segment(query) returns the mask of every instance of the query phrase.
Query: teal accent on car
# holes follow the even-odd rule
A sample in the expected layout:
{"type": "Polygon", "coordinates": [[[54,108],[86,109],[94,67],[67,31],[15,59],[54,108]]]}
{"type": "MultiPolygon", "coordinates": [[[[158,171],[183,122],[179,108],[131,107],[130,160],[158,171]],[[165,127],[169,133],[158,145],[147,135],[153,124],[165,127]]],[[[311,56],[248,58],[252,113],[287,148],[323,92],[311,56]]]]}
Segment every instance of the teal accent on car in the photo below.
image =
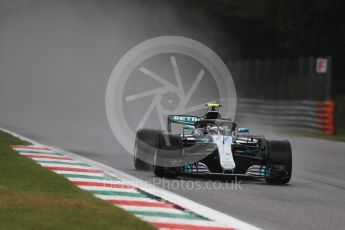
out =
{"type": "Polygon", "coordinates": [[[255,150],[247,149],[243,151],[245,152],[244,153],[247,155],[255,155],[255,153],[256,155],[255,150]]]}
{"type": "Polygon", "coordinates": [[[201,136],[196,138],[196,142],[199,143],[212,143],[213,141],[212,137],[208,135],[204,135],[206,136],[201,136]]]}
{"type": "Polygon", "coordinates": [[[183,170],[182,168],[183,172],[188,173],[188,172],[192,172],[192,166],[190,164],[186,164],[188,165],[183,166],[183,170]]]}
{"type": "Polygon", "coordinates": [[[244,133],[248,133],[249,132],[249,128],[240,128],[239,127],[238,132],[244,133]]]}
{"type": "Polygon", "coordinates": [[[183,129],[192,130],[196,129],[195,128],[194,126],[190,125],[185,125],[184,124],[183,129]]]}
{"type": "Polygon", "coordinates": [[[195,116],[191,116],[177,115],[169,115],[168,117],[171,122],[185,124],[194,124],[196,122],[200,120],[200,118],[195,116]]]}

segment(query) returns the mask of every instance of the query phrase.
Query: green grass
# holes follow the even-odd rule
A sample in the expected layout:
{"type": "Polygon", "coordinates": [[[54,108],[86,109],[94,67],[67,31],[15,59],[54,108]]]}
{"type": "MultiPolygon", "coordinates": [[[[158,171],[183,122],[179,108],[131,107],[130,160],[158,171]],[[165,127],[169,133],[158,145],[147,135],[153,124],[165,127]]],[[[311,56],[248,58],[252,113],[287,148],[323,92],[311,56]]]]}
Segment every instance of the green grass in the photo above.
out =
{"type": "Polygon", "coordinates": [[[109,204],[104,201],[97,199],[90,194],[76,187],[64,178],[53,173],[40,166],[29,159],[21,156],[10,148],[10,145],[24,144],[28,144],[6,133],[0,131],[0,229],[9,229],[13,230],[20,229],[79,229],[87,230],[108,229],[155,229],[150,225],[140,220],[123,210],[109,204]]]}

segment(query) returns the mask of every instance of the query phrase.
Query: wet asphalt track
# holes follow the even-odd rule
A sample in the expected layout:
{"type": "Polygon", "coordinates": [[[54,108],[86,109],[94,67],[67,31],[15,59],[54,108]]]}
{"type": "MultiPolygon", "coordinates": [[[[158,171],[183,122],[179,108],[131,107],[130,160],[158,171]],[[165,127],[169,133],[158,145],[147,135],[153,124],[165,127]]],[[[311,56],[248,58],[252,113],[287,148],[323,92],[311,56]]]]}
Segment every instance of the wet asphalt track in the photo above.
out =
{"type": "Polygon", "coordinates": [[[154,178],[152,172],[141,172],[134,170],[131,155],[117,149],[110,132],[101,139],[99,134],[94,130],[85,128],[80,134],[70,135],[52,131],[46,134],[35,127],[17,127],[7,126],[7,128],[47,144],[68,149],[95,160],[114,167],[142,179],[173,191],[188,198],[265,229],[342,229],[345,224],[345,175],[344,171],[345,153],[345,143],[298,137],[289,137],[293,148],[293,176],[290,184],[285,186],[266,185],[264,181],[257,180],[241,181],[237,188],[224,182],[214,182],[214,186],[212,181],[205,180],[179,179],[162,182],[154,178]]]}

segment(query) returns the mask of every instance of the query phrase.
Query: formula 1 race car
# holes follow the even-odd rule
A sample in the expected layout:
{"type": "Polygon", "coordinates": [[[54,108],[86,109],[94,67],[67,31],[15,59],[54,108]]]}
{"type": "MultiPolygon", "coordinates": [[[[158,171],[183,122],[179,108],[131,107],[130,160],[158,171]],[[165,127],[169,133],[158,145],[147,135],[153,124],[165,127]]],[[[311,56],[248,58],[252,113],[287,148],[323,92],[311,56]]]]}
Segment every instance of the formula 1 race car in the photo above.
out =
{"type": "Polygon", "coordinates": [[[153,169],[154,174],[159,177],[164,177],[171,178],[184,175],[197,176],[213,176],[221,178],[246,177],[264,178],[268,183],[285,184],[290,181],[292,168],[292,153],[290,144],[288,140],[267,139],[263,136],[251,135],[248,128],[237,128],[236,123],[227,118],[222,118],[218,108],[222,106],[221,104],[212,103],[208,103],[207,106],[212,108],[202,117],[181,115],[168,115],[167,132],[149,129],[141,129],[137,131],[136,136],[134,152],[134,164],[136,169],[141,170],[145,170],[153,169]],[[172,134],[172,124],[182,124],[182,134],[172,134]]]}

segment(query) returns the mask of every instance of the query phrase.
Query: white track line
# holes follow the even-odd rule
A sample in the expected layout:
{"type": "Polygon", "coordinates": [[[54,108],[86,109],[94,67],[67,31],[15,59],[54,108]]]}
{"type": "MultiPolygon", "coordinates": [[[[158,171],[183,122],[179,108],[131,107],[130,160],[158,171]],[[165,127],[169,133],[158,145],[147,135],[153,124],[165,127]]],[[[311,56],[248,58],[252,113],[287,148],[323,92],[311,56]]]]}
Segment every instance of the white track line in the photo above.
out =
{"type": "Polygon", "coordinates": [[[57,153],[52,150],[47,150],[35,149],[23,148],[19,148],[16,147],[12,148],[19,152],[32,152],[32,154],[39,153],[57,153]]]}
{"type": "Polygon", "coordinates": [[[191,219],[177,219],[162,217],[158,217],[148,216],[136,214],[134,214],[144,220],[149,222],[152,223],[156,223],[154,222],[161,223],[180,224],[185,224],[196,225],[206,227],[224,227],[219,223],[215,222],[211,222],[207,220],[191,219]]]}
{"type": "Polygon", "coordinates": [[[6,129],[0,127],[0,131],[1,130],[10,134],[22,140],[30,142],[35,145],[51,148],[54,151],[59,152],[66,156],[72,157],[72,158],[82,162],[86,163],[103,170],[107,172],[109,175],[117,177],[125,182],[151,194],[162,198],[170,202],[180,206],[195,213],[208,218],[230,228],[251,230],[258,230],[259,228],[231,216],[210,208],[206,206],[193,201],[183,197],[174,193],[153,185],[147,182],[116,169],[98,162],[79,155],[62,149],[44,145],[31,139],[27,138],[23,136],[6,129]]]}
{"type": "MultiPolygon", "coordinates": [[[[73,182],[74,181],[92,182],[103,183],[113,183],[119,181],[115,178],[109,178],[105,177],[103,178],[101,177],[98,179],[99,178],[95,179],[89,178],[73,177],[68,177],[70,178],[65,178],[73,182]]],[[[92,187],[96,187],[94,186],[89,186],[92,187]]]]}
{"type": "MultiPolygon", "coordinates": [[[[47,158],[43,159],[39,158],[30,158],[35,161],[50,161],[52,162],[57,161],[61,162],[76,163],[81,163],[83,162],[76,161],[72,159],[51,159],[47,158]]],[[[38,163],[40,162],[36,162],[38,163]]]]}
{"type": "Polygon", "coordinates": [[[151,207],[147,207],[135,206],[121,205],[117,205],[120,207],[128,211],[139,211],[156,212],[170,213],[177,214],[186,214],[186,212],[185,211],[174,208],[169,208],[151,207]]]}
{"type": "Polygon", "coordinates": [[[75,172],[71,171],[59,170],[50,170],[58,174],[69,174],[73,175],[76,174],[90,176],[104,176],[104,174],[102,173],[86,172],[75,172]]]}
{"type": "Polygon", "coordinates": [[[94,190],[92,191],[107,191],[124,192],[128,192],[141,194],[141,193],[137,191],[139,190],[132,188],[134,189],[130,188],[119,188],[103,187],[87,186],[77,186],[80,188],[84,190],[90,191],[94,190]]]}
{"type": "Polygon", "coordinates": [[[163,202],[156,201],[150,198],[144,197],[132,197],[126,196],[112,195],[108,195],[92,194],[95,196],[103,200],[114,200],[131,201],[144,201],[152,203],[161,203],[163,202]]]}
{"type": "Polygon", "coordinates": [[[93,167],[89,166],[72,165],[62,164],[48,163],[44,163],[36,162],[38,164],[44,167],[67,167],[77,169],[93,169],[93,167]]]}

